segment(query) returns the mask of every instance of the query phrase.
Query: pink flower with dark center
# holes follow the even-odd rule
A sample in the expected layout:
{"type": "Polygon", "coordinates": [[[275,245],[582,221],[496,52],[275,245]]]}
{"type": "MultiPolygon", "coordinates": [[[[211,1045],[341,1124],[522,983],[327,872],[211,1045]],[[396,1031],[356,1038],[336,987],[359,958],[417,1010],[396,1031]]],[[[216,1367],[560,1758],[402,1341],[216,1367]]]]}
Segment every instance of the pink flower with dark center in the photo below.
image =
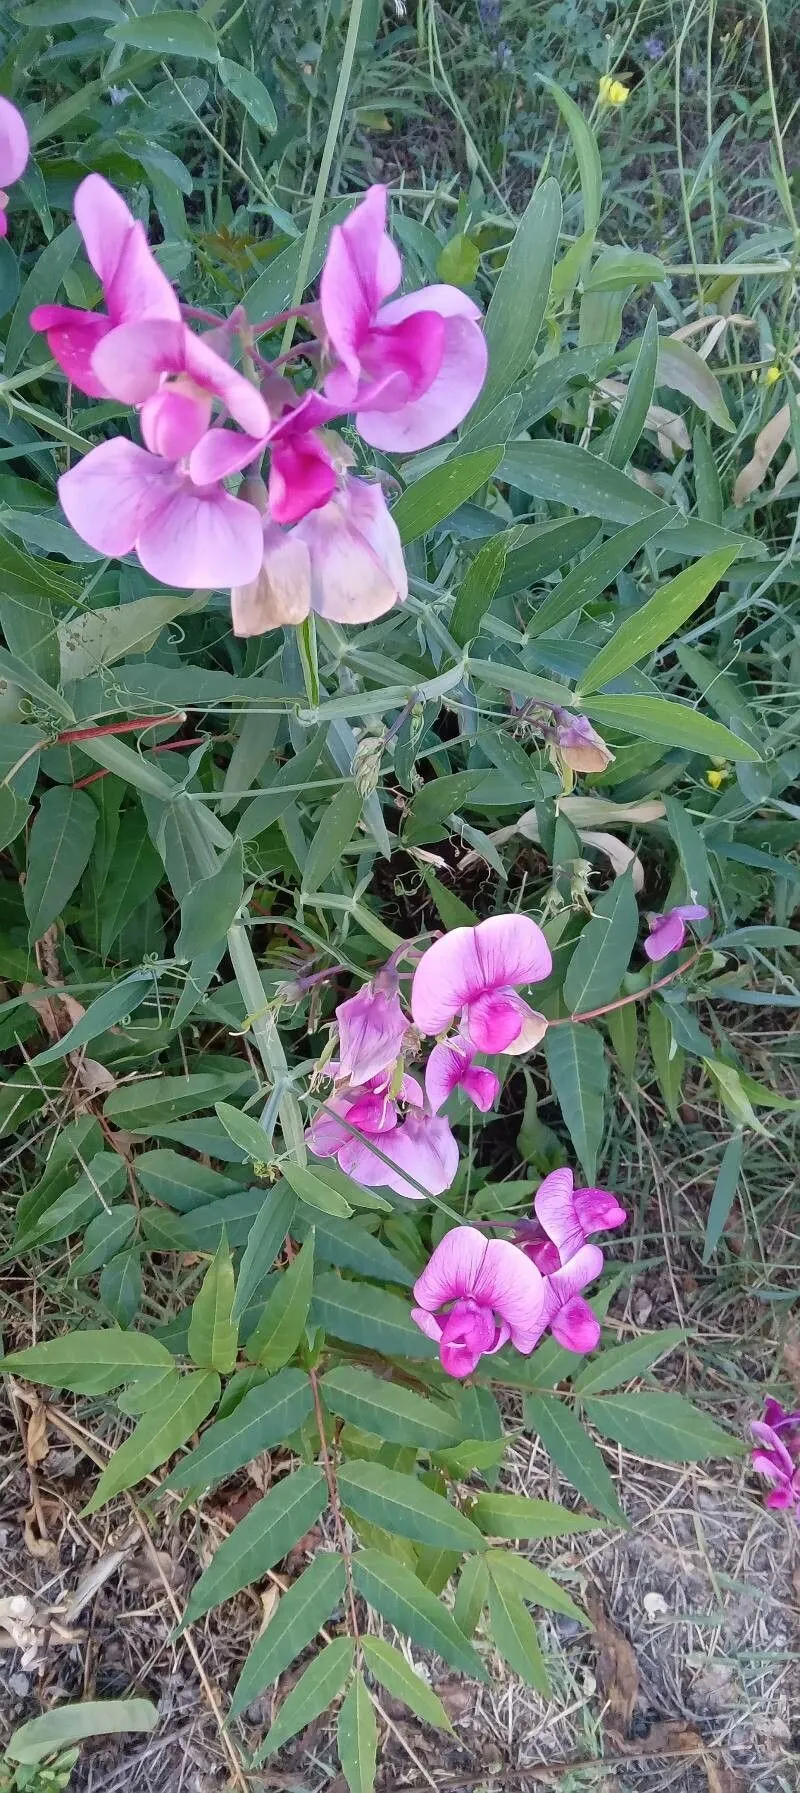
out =
{"type": "Polygon", "coordinates": [[[386,230],[387,189],[376,184],[342,224],[333,228],[321,279],[320,300],[327,340],[340,360],[325,380],[325,393],[340,411],[356,410],[356,427],[365,441],[383,450],[409,452],[439,441],[462,421],[478,396],[486,377],[487,349],[479,324],[480,310],[464,293],[449,285],[435,285],[384,304],[400,283],[403,263],[386,230]]]}
{"type": "Polygon", "coordinates": [[[305,1136],[311,1151],[318,1157],[335,1156],[341,1169],[366,1187],[375,1187],[390,1180],[392,1173],[370,1149],[367,1141],[374,1139],[383,1151],[388,1135],[397,1131],[399,1119],[398,1100],[419,1107],[422,1103],[422,1089],[415,1079],[407,1076],[402,1081],[397,1099],[390,1098],[388,1080],[384,1077],[376,1077],[358,1086],[333,1094],[319,1111],[305,1136]],[[366,1137],[359,1140],[353,1130],[366,1137]]]}
{"type": "Polygon", "coordinates": [[[6,189],[21,177],[27,164],[30,150],[27,128],[21,114],[11,101],[0,95],[0,239],[6,238],[8,227],[6,209],[8,197],[6,189]]]}
{"type": "Polygon", "coordinates": [[[534,1200],[535,1219],[519,1221],[514,1233],[516,1242],[546,1276],[558,1271],[585,1245],[589,1235],[598,1231],[620,1227],[626,1223],[627,1214],[612,1193],[595,1187],[575,1188],[573,1174],[568,1168],[560,1168],[549,1174],[541,1184],[534,1200]]]}
{"type": "Polygon", "coordinates": [[[75,194],[74,211],[91,266],[103,285],[106,312],[89,312],[57,304],[37,306],[29,317],[33,329],[46,332],[49,349],[71,382],[90,397],[114,397],[93,365],[93,355],[105,336],[126,324],[140,325],[155,320],[170,320],[181,330],[179,302],[173,288],[153,257],[143,225],[134,219],[123,199],[100,174],[90,174],[81,182],[75,194]]]}
{"type": "Polygon", "coordinates": [[[402,1008],[396,974],[388,966],[369,984],[364,985],[356,995],[337,1005],[336,1012],[339,1040],[338,1076],[352,1083],[364,1083],[377,1075],[392,1072],[410,1025],[402,1008]]]}
{"type": "Polygon", "coordinates": [[[583,1289],[601,1274],[604,1264],[603,1252],[594,1244],[583,1245],[557,1269],[545,1275],[544,1324],[563,1347],[574,1352],[585,1353],[594,1349],[599,1342],[601,1330],[599,1322],[582,1293],[583,1289]]]}
{"type": "Polygon", "coordinates": [[[800,1520],[800,1466],[789,1448],[784,1435],[776,1428],[764,1422],[754,1421],[751,1425],[751,1430],[757,1442],[752,1454],[753,1469],[771,1484],[770,1491],[765,1498],[764,1504],[770,1509],[793,1510],[800,1520]]]}
{"type": "Polygon", "coordinates": [[[338,412],[320,393],[313,391],[298,399],[289,382],[280,376],[265,380],[266,398],[261,399],[265,420],[270,407],[271,421],[263,422],[260,434],[245,436],[229,431],[210,431],[202,453],[212,460],[216,475],[231,473],[249,465],[269,449],[268,513],[270,524],[292,525],[316,509],[326,506],[335,496],[340,477],[332,449],[338,444],[339,458],[349,464],[352,457],[335,436],[327,443],[320,431],[338,412]]]}
{"type": "Polygon", "coordinates": [[[488,1053],[505,1052],[516,1056],[540,1042],[548,1023],[517,994],[517,987],[545,979],[553,968],[550,950],[541,928],[527,915],[496,916],[473,927],[457,928],[441,938],[422,955],[414,975],[411,998],[412,1015],[416,1026],[425,1034],[440,1034],[459,1016],[461,1032],[477,1050],[488,1053]]]}
{"type": "Polygon", "coordinates": [[[429,1106],[434,1114],[438,1113],[454,1090],[460,1087],[481,1112],[488,1112],[500,1091],[499,1079],[490,1070],[476,1066],[474,1050],[469,1041],[457,1036],[434,1046],[428,1059],[425,1072],[425,1088],[429,1106]]]}
{"type": "Polygon", "coordinates": [[[509,1339],[522,1354],[530,1354],[542,1332],[544,1308],[544,1282],[537,1268],[510,1242],[486,1239],[480,1231],[469,1226],[452,1229],[438,1245],[414,1288],[415,1305],[411,1315],[424,1333],[438,1343],[442,1365],[448,1374],[462,1379],[472,1373],[482,1355],[496,1353],[509,1339]]]}
{"type": "Polygon", "coordinates": [[[652,915],[648,918],[649,936],[644,943],[645,954],[652,962],[658,962],[683,945],[686,933],[686,923],[706,919],[710,912],[704,905],[679,905],[661,915],[652,915]]]}
{"type": "Polygon", "coordinates": [[[398,530],[389,512],[380,486],[348,475],[329,502],[305,515],[291,530],[282,529],[267,517],[259,520],[262,536],[260,570],[247,584],[234,583],[231,600],[234,633],[240,636],[258,635],[281,625],[297,625],[312,612],[337,623],[354,624],[375,620],[407,597],[408,579],[398,530]]]}

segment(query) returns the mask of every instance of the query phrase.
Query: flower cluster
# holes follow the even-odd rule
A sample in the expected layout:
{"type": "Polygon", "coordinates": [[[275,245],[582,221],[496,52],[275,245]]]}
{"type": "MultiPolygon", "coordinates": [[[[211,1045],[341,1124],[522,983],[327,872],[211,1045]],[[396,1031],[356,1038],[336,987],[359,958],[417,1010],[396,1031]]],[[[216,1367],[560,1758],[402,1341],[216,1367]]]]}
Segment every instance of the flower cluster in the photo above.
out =
{"type": "Polygon", "coordinates": [[[753,1469],[770,1483],[770,1491],[765,1498],[767,1508],[793,1511],[800,1522],[800,1411],[787,1413],[775,1399],[769,1397],[766,1401],[763,1421],[752,1422],[751,1430],[756,1442],[752,1455],[753,1469]]]}
{"type": "MultiPolygon", "coordinates": [[[[103,442],[58,481],[61,504],[74,530],[98,552],[117,558],[135,551],[145,570],[172,587],[232,588],[233,630],[243,636],[302,619],[312,611],[337,622],[364,622],[381,615],[408,594],[401,543],[379,484],[352,475],[353,453],[328,425],[350,413],[363,442],[389,453],[420,450],[442,439],[462,421],[483,387],[488,357],[477,304],[455,287],[437,284],[391,300],[402,279],[402,261],[386,229],[387,191],[376,185],[331,234],[317,303],[297,309],[310,335],[272,362],[258,352],[258,339],[283,319],[251,323],[240,308],[225,320],[184,307],[153,254],[144,227],[102,175],[90,174],[75,191],[74,212],[89,261],[102,287],[103,309],[88,312],[59,304],[40,305],[30,317],[70,382],[87,395],[136,407],[142,444],[121,435],[103,442]],[[299,391],[280,368],[298,357],[317,370],[319,383],[299,391]],[[199,316],[212,327],[199,335],[186,320],[199,316]],[[237,496],[225,483],[250,469],[237,496]],[[266,485],[258,472],[265,453],[269,458],[266,485]]],[[[9,159],[2,156],[5,114],[0,111],[0,175],[9,159]]]]}

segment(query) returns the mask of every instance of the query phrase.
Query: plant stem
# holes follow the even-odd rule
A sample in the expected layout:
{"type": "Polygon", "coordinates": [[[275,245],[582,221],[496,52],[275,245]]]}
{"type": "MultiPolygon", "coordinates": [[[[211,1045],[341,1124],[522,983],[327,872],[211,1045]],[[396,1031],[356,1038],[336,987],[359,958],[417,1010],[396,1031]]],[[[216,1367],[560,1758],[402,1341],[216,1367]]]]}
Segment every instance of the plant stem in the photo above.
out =
{"type": "Polygon", "coordinates": [[[618,999],[611,1003],[594,1009],[573,1014],[550,1021],[548,1028],[589,1021],[642,999],[668,985],[687,971],[700,957],[706,949],[705,945],[699,948],[676,969],[638,991],[618,999]]]}
{"type": "Polygon", "coordinates": [[[351,1556],[347,1542],[338,1493],[335,1471],[329,1454],[325,1432],[324,1418],[315,1369],[309,1369],[308,1374],[311,1387],[320,1447],[320,1454],[327,1484],[337,1543],[344,1564],[348,1599],[353,1636],[357,1646],[361,1642],[354,1588],[352,1577],[351,1556]]]}
{"type": "Polygon", "coordinates": [[[301,1111],[297,1098],[289,1085],[287,1061],[272,1012],[265,1003],[263,986],[244,921],[236,920],[228,931],[228,946],[231,960],[252,1033],[270,1084],[278,1093],[278,1112],[285,1145],[296,1163],[302,1167],[307,1162],[301,1111]]]}

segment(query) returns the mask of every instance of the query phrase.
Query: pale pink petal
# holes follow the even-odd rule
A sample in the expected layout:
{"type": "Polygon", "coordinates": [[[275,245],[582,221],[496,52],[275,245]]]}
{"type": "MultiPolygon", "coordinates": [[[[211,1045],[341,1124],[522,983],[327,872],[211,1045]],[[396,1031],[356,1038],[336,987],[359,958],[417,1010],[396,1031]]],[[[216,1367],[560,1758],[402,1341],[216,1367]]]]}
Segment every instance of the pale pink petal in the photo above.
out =
{"type": "Polygon", "coordinates": [[[752,1466],[755,1471],[767,1479],[777,1483],[790,1482],[792,1474],[793,1466],[790,1458],[788,1469],[781,1458],[773,1451],[766,1452],[754,1449],[752,1456],[752,1466]]]}
{"type": "Polygon", "coordinates": [[[270,418],[267,406],[257,387],[234,368],[205,341],[187,330],[184,335],[185,372],[205,389],[215,394],[225,405],[231,416],[244,431],[256,436],[269,430],[270,418]]]}
{"type": "Polygon", "coordinates": [[[475,947],[485,989],[515,987],[540,981],[549,976],[552,969],[552,956],[542,929],[530,916],[520,914],[494,916],[479,924],[475,931],[475,947]]]}
{"type": "Polygon", "coordinates": [[[568,1168],[560,1168],[549,1174],[542,1182],[534,1200],[534,1210],[537,1218],[547,1236],[557,1247],[561,1264],[572,1257],[585,1242],[585,1231],[577,1214],[573,1190],[573,1174],[568,1168]]]}
{"type": "Polygon", "coordinates": [[[421,1308],[433,1312],[454,1300],[471,1296],[485,1261],[489,1242],[483,1233],[472,1227],[460,1226],[447,1233],[435,1249],[427,1265],[414,1286],[414,1299],[421,1308]]]}
{"type": "Polygon", "coordinates": [[[162,502],[165,476],[170,470],[165,463],[148,454],[144,449],[122,437],[118,437],[97,446],[58,480],[59,497],[66,517],[77,534],[100,553],[116,558],[131,552],[142,528],[162,502]]]}
{"type": "Polygon", "coordinates": [[[478,1050],[491,1054],[502,1052],[510,1048],[520,1035],[522,1025],[521,1002],[514,991],[489,990],[468,1004],[466,1010],[466,1030],[470,1039],[478,1050]]]}
{"type": "Polygon", "coordinates": [[[600,1324],[587,1302],[579,1294],[565,1304],[553,1317],[550,1323],[550,1329],[554,1337],[565,1349],[579,1353],[586,1353],[594,1350],[599,1342],[601,1334],[600,1324]]]}
{"type": "Polygon", "coordinates": [[[74,386],[89,396],[101,398],[110,396],[107,389],[93,368],[93,355],[102,338],[113,328],[111,321],[102,313],[85,312],[61,305],[53,304],[36,307],[29,318],[32,329],[46,332],[49,350],[74,386]]]}
{"type": "Polygon", "coordinates": [[[411,1311],[411,1317],[427,1337],[438,1343],[441,1337],[441,1324],[434,1314],[427,1312],[424,1308],[414,1307],[411,1311]]]}
{"type": "Polygon", "coordinates": [[[211,399],[204,394],[180,389],[180,381],[165,385],[145,400],[141,413],[141,429],[145,444],[151,452],[170,460],[178,460],[187,457],[203,438],[210,422],[211,399]]]}
{"type": "Polygon", "coordinates": [[[409,1025],[397,993],[387,993],[366,984],[356,995],[337,1006],[336,1015],[339,1033],[339,1076],[353,1082],[361,1083],[394,1065],[402,1046],[409,1025]]]}
{"type": "Polygon", "coordinates": [[[485,382],[489,353],[480,327],[464,316],[451,316],[446,323],[441,361],[436,377],[425,392],[394,411],[357,411],[355,422],[359,433],[371,446],[393,453],[414,452],[439,441],[459,425],[473,406],[485,382]]]}
{"type": "Polygon", "coordinates": [[[352,372],[358,373],[358,345],[381,302],[400,282],[402,267],[399,255],[385,231],[387,200],[386,187],[375,185],[346,220],[332,230],[320,284],[320,300],[326,331],[333,346],[352,372]]]}
{"type": "Polygon", "coordinates": [[[628,1217],[626,1210],[622,1207],[613,1193],[593,1187],[575,1189],[574,1194],[575,1209],[584,1233],[587,1235],[597,1231],[620,1227],[626,1223],[628,1217]]]}
{"type": "MultiPolygon", "coordinates": [[[[754,1422],[751,1428],[754,1434],[767,1444],[768,1449],[765,1453],[754,1449],[753,1456],[754,1467],[760,1467],[755,1460],[771,1461],[774,1475],[782,1474],[792,1475],[794,1468],[794,1461],[787,1447],[776,1435],[763,1440],[763,1432],[768,1428],[761,1428],[757,1431],[758,1422],[754,1422]]],[[[760,1469],[759,1473],[769,1473],[764,1469],[760,1469]]]]}
{"type": "Polygon", "coordinates": [[[266,436],[253,436],[229,429],[213,428],[206,432],[191,454],[189,464],[189,472],[194,483],[199,486],[215,484],[244,468],[260,454],[266,445],[266,436]]]}
{"type": "Polygon", "coordinates": [[[310,432],[285,441],[272,443],[269,482],[269,501],[271,517],[276,524],[288,525],[298,522],[310,512],[328,504],[337,488],[337,474],[322,439],[310,432]]]}
{"type": "Polygon", "coordinates": [[[601,1274],[604,1263],[604,1256],[602,1250],[594,1244],[584,1243],[560,1268],[548,1277],[548,1284],[551,1292],[558,1300],[559,1306],[563,1306],[601,1274]]]}
{"type": "Polygon", "coordinates": [[[516,996],[515,1001],[521,1025],[516,1038],[505,1047],[505,1053],[510,1056],[518,1056],[530,1051],[540,1043],[548,1029],[548,1022],[544,1016],[530,1007],[522,998],[516,996]]]}
{"type": "Polygon", "coordinates": [[[124,200],[103,176],[92,172],[79,184],[74,195],[73,209],[91,266],[105,288],[109,286],[119,263],[125,243],[134,226],[135,221],[124,200]]]}
{"type": "Polygon", "coordinates": [[[440,1195],[451,1186],[457,1174],[459,1162],[458,1145],[446,1120],[441,1116],[430,1116],[412,1108],[401,1126],[382,1139],[381,1148],[397,1168],[395,1175],[385,1174],[384,1181],[398,1194],[412,1200],[425,1199],[425,1194],[440,1195]],[[413,1183],[407,1180],[409,1176],[414,1179],[413,1183]]]}
{"type": "Polygon", "coordinates": [[[243,584],[256,577],[264,554],[261,518],[255,508],[219,489],[201,493],[186,480],[177,477],[171,491],[166,493],[159,510],[148,517],[136,542],[137,555],[145,569],[169,587],[216,590],[232,583],[243,584]]]}
{"type": "Polygon", "coordinates": [[[407,1074],[403,1077],[400,1089],[400,1097],[402,1101],[416,1107],[422,1107],[424,1099],[422,1087],[414,1077],[407,1074]]]}
{"type": "Polygon", "coordinates": [[[499,1081],[493,1072],[474,1066],[472,1049],[468,1042],[457,1039],[441,1043],[433,1048],[427,1063],[425,1075],[425,1089],[431,1109],[435,1114],[441,1109],[454,1089],[460,1086],[482,1113],[489,1110],[499,1091],[499,1081]]]}
{"type": "Polygon", "coordinates": [[[326,1157],[334,1155],[347,1143],[351,1136],[339,1117],[347,1113],[350,1104],[346,1098],[330,1097],[326,1105],[326,1109],[319,1109],[304,1136],[311,1151],[318,1157],[326,1157]]]}
{"type": "Polygon", "coordinates": [[[649,937],[644,941],[644,952],[652,962],[658,962],[682,946],[685,936],[685,923],[675,909],[663,916],[651,918],[649,923],[650,929],[649,937]]]}
{"type": "Polygon", "coordinates": [[[14,104],[4,97],[0,97],[0,186],[7,187],[20,178],[26,167],[29,155],[29,138],[24,119],[14,104]]]}
{"type": "Polygon", "coordinates": [[[398,589],[395,579],[362,533],[350,520],[348,499],[346,490],[322,508],[310,512],[296,527],[311,556],[312,568],[312,607],[320,616],[335,622],[353,624],[373,620],[387,612],[408,592],[404,566],[402,588],[398,589]]]}
{"type": "Polygon", "coordinates": [[[677,905],[672,912],[672,913],[687,921],[698,921],[708,918],[709,912],[705,906],[701,905],[677,905]]]}
{"type": "Polygon", "coordinates": [[[346,492],[347,514],[351,525],[365,541],[379,565],[386,573],[397,594],[397,601],[403,602],[408,594],[408,577],[399,531],[389,511],[382,488],[379,483],[352,477],[347,480],[346,492]]]}
{"type": "Polygon", "coordinates": [[[179,318],[155,317],[146,322],[128,321],[120,323],[107,334],[95,352],[93,370],[113,395],[124,403],[137,405],[157,391],[164,373],[178,374],[184,372],[184,347],[185,327],[179,318]]]}
{"type": "Polygon", "coordinates": [[[482,1355],[496,1350],[508,1338],[508,1327],[497,1328],[490,1309],[480,1307],[471,1301],[457,1302],[454,1309],[443,1319],[441,1327],[440,1357],[444,1370],[452,1376],[462,1379],[473,1371],[482,1355]]]}
{"type": "Polygon", "coordinates": [[[144,225],[137,221],[132,226],[122,246],[118,263],[109,281],[103,281],[108,313],[117,326],[130,322],[139,324],[144,320],[180,320],[180,306],[176,293],[158,264],[149,245],[144,225]]]}
{"type": "Polygon", "coordinates": [[[309,551],[293,532],[287,532],[265,523],[263,527],[263,561],[261,570],[255,579],[245,584],[235,585],[231,593],[232,632],[239,637],[255,636],[282,625],[296,626],[309,615],[311,600],[311,569],[309,551]]]}
{"type": "Polygon", "coordinates": [[[512,1340],[516,1348],[526,1355],[530,1352],[541,1335],[544,1323],[544,1280],[536,1266],[510,1241],[491,1239],[474,1278],[471,1292],[475,1300],[492,1307],[508,1324],[512,1340]]]}
{"type": "Polygon", "coordinates": [[[411,1007],[414,1023],[425,1034],[437,1034],[445,1030],[464,1006],[482,993],[484,988],[483,973],[475,945],[477,928],[460,926],[443,936],[424,952],[414,973],[411,995],[411,1007]]]}

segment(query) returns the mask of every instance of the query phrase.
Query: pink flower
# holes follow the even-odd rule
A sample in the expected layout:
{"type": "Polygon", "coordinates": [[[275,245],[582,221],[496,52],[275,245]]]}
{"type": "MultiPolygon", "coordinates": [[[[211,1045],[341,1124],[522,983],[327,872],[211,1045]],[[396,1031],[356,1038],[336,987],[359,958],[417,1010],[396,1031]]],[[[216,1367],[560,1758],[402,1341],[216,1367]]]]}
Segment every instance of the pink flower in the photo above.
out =
{"type": "Polygon", "coordinates": [[[581,1291],[601,1274],[605,1257],[598,1246],[586,1243],[557,1268],[545,1277],[544,1324],[563,1347],[574,1352],[585,1353],[594,1349],[600,1340],[600,1324],[581,1291]]]}
{"type": "Polygon", "coordinates": [[[29,318],[33,329],[46,332],[50,350],[71,382],[91,397],[113,396],[92,364],[94,352],[107,334],[128,323],[138,326],[156,319],[171,320],[181,329],[178,297],[150,251],[144,226],[134,219],[123,199],[100,174],[90,174],[81,182],[75,194],[74,211],[90,262],[103,287],[107,313],[89,312],[55,304],[36,307],[29,318]]]}
{"type": "Polygon", "coordinates": [[[682,947],[686,933],[686,922],[698,921],[708,917],[710,911],[703,905],[680,905],[661,915],[651,915],[648,919],[650,933],[644,944],[644,952],[650,960],[656,963],[682,947]]]}
{"type": "Polygon", "coordinates": [[[400,285],[403,262],[386,231],[387,189],[376,184],[342,224],[333,228],[321,280],[320,295],[322,315],[328,340],[341,362],[326,377],[325,394],[342,410],[356,409],[356,427],[365,441],[383,450],[409,452],[439,441],[462,421],[478,396],[486,377],[487,349],[479,324],[480,310],[464,293],[448,285],[433,285],[384,305],[383,301],[400,285]]]}
{"type": "MultiPolygon", "coordinates": [[[[388,1094],[388,1080],[385,1076],[373,1078],[330,1097],[324,1109],[320,1109],[305,1136],[311,1151],[318,1157],[335,1156],[341,1169],[366,1187],[375,1187],[390,1180],[392,1173],[351,1129],[355,1129],[368,1140],[375,1139],[381,1150],[385,1152],[387,1136],[397,1130],[399,1117],[398,1102],[388,1094]]],[[[410,1105],[422,1106],[422,1091],[415,1079],[405,1076],[400,1087],[399,1098],[410,1105]]]]}
{"type": "Polygon", "coordinates": [[[6,214],[7,196],[5,189],[20,178],[26,167],[29,155],[29,138],[24,120],[16,107],[6,98],[0,96],[0,240],[7,235],[8,223],[6,214]]]}
{"type": "Polygon", "coordinates": [[[546,979],[552,968],[551,954],[542,930],[529,916],[518,914],[494,917],[473,927],[457,928],[441,938],[423,954],[414,975],[411,998],[412,1017],[422,1033],[441,1034],[459,1015],[461,1031],[476,1049],[487,1053],[506,1052],[516,1056],[540,1042],[548,1023],[515,993],[518,986],[546,979]]]}
{"type": "Polygon", "coordinates": [[[795,1458],[800,1458],[800,1411],[787,1412],[774,1397],[766,1397],[763,1423],[781,1436],[786,1447],[795,1458]]]}
{"type": "Polygon", "coordinates": [[[354,624],[374,620],[406,598],[409,584],[399,535],[379,485],[349,476],[327,504],[308,513],[292,530],[283,530],[266,517],[258,521],[261,532],[260,570],[246,582],[233,581],[232,612],[234,633],[240,636],[259,635],[282,624],[299,624],[311,611],[331,621],[354,624]]]}
{"type": "MultiPolygon", "coordinates": [[[[147,322],[139,322],[139,313],[134,321],[127,318],[105,333],[91,354],[91,369],[105,393],[125,403],[143,407],[143,430],[146,417],[150,430],[157,428],[162,409],[168,408],[174,390],[187,395],[205,408],[204,430],[208,431],[213,398],[219,400],[242,429],[257,439],[270,428],[269,410],[258,388],[237,371],[202,338],[196,337],[177,317],[158,315],[147,322]]],[[[240,457],[238,465],[245,465],[245,456],[240,457]]]]}
{"type": "Polygon", "coordinates": [[[459,1158],[458,1144],[445,1117],[428,1114],[412,1107],[401,1125],[391,1133],[382,1149],[395,1167],[393,1172],[381,1165],[381,1175],[370,1179],[368,1187],[386,1186],[405,1199],[424,1200],[426,1194],[437,1197],[450,1188],[458,1172],[459,1158]]]}
{"type": "Polygon", "coordinates": [[[603,739],[595,730],[586,715],[572,715],[564,710],[556,710],[557,723],[554,734],[554,744],[567,767],[575,772],[592,773],[604,770],[615,758],[603,739]]]}
{"type": "Polygon", "coordinates": [[[541,1334],[544,1303],[544,1282],[537,1268],[511,1242],[488,1240],[477,1229],[465,1226],[450,1231],[437,1247],[414,1289],[415,1305],[411,1315],[426,1335],[439,1343],[442,1366],[452,1376],[464,1378],[473,1371],[482,1355],[497,1352],[509,1339],[522,1354],[529,1355],[541,1334]]]}
{"type": "Polygon", "coordinates": [[[568,1168],[560,1168],[551,1173],[542,1181],[534,1201],[535,1220],[520,1222],[515,1230],[515,1241],[545,1275],[551,1274],[569,1261],[582,1247],[591,1233],[624,1225],[628,1215],[612,1193],[593,1187],[575,1189],[573,1174],[568,1168]]]}
{"type": "Polygon", "coordinates": [[[429,1106],[434,1114],[438,1113],[454,1090],[459,1086],[481,1112],[487,1112],[497,1097],[500,1087],[499,1079],[490,1070],[476,1066],[474,1059],[474,1050],[468,1041],[457,1036],[434,1046],[425,1069],[425,1088],[429,1106]]]}
{"type": "MultiPolygon", "coordinates": [[[[117,559],[135,550],[144,568],[165,584],[176,588],[214,589],[228,585],[232,578],[243,583],[256,576],[262,553],[261,519],[255,509],[214,484],[196,484],[188,461],[158,456],[120,436],[97,446],[58,480],[59,497],[68,520],[77,533],[100,553],[117,559]]],[[[201,408],[183,417],[184,443],[203,425],[201,408]]]]}
{"type": "Polygon", "coordinates": [[[336,1012],[339,1040],[338,1076],[352,1083],[364,1083],[379,1074],[392,1071],[410,1025],[401,1005],[396,975],[390,968],[384,968],[372,982],[363,986],[356,995],[337,1005],[336,1012]]]}
{"type": "MultiPolygon", "coordinates": [[[[770,1483],[771,1487],[764,1504],[769,1508],[783,1510],[794,1509],[796,1516],[800,1520],[800,1466],[779,1429],[767,1423],[752,1421],[751,1430],[757,1442],[752,1454],[753,1469],[770,1483]]],[[[783,1416],[784,1420],[795,1416],[783,1416]]]]}

